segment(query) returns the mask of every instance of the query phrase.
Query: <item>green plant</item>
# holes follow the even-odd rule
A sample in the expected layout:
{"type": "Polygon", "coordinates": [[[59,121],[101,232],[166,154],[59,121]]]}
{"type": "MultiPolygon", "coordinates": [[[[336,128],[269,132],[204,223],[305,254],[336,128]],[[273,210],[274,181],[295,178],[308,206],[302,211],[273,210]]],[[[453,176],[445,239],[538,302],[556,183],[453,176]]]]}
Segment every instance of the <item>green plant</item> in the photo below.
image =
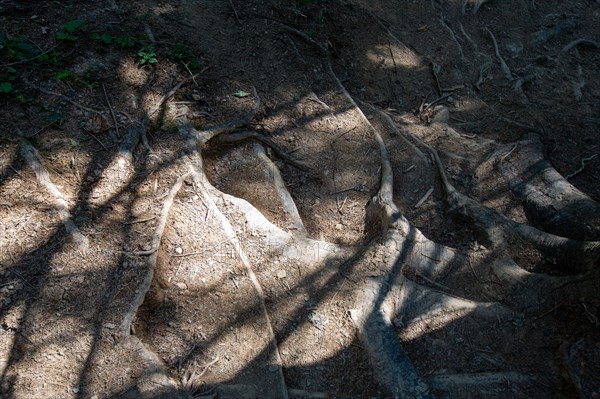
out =
{"type": "Polygon", "coordinates": [[[12,67],[6,67],[4,76],[0,82],[0,94],[9,94],[15,92],[14,86],[13,86],[12,82],[16,80],[16,74],[17,70],[12,67]]]}
{"type": "Polygon", "coordinates": [[[54,79],[58,81],[61,81],[71,76],[71,73],[67,70],[61,70],[54,75],[54,79]]]}
{"type": "Polygon", "coordinates": [[[56,39],[62,41],[69,41],[74,42],[79,38],[74,34],[84,29],[85,25],[85,21],[78,19],[72,20],[63,25],[63,31],[56,34],[56,39]]]}
{"type": "Polygon", "coordinates": [[[201,66],[201,63],[196,56],[193,51],[188,47],[180,43],[177,43],[170,52],[169,56],[172,60],[181,62],[185,64],[191,68],[197,68],[201,66]]]}
{"type": "Polygon", "coordinates": [[[0,82],[0,94],[9,94],[13,92],[14,90],[12,83],[8,82],[0,82]]]}
{"type": "Polygon", "coordinates": [[[36,47],[29,43],[25,37],[9,37],[3,34],[0,34],[0,49],[5,49],[9,55],[20,61],[31,58],[37,55],[40,51],[36,47]]]}
{"type": "Polygon", "coordinates": [[[77,83],[88,88],[93,88],[99,85],[98,84],[98,83],[94,81],[95,70],[90,68],[85,71],[81,76],[76,75],[72,76],[76,83],[77,83]]]}
{"type": "Polygon", "coordinates": [[[94,41],[95,40],[99,41],[105,44],[110,44],[113,42],[113,38],[110,34],[104,33],[103,34],[93,33],[91,37],[94,41]]]}
{"type": "Polygon", "coordinates": [[[127,35],[122,35],[124,36],[118,36],[114,38],[114,42],[122,48],[124,48],[133,47],[135,44],[135,40],[131,37],[127,35]]]}
{"type": "Polygon", "coordinates": [[[156,57],[156,53],[153,46],[151,45],[147,45],[138,51],[138,55],[140,58],[139,63],[140,65],[151,64],[157,63],[158,61],[156,57]]]}

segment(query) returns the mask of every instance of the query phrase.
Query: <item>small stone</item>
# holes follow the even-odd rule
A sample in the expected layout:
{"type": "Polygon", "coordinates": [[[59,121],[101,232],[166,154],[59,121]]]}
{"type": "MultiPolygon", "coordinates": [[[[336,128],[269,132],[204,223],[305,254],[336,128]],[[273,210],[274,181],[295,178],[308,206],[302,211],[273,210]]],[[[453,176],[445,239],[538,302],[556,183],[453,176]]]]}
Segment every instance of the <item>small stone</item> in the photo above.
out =
{"type": "Polygon", "coordinates": [[[183,290],[187,290],[188,287],[187,286],[185,283],[180,283],[182,282],[175,284],[178,289],[183,290]]]}
{"type": "Polygon", "coordinates": [[[286,278],[287,274],[288,273],[284,270],[278,270],[276,274],[277,278],[282,279],[286,278]]]}
{"type": "Polygon", "coordinates": [[[434,114],[432,120],[433,123],[448,123],[450,118],[449,110],[447,107],[443,106],[436,106],[434,109],[434,114]]]}
{"type": "Polygon", "coordinates": [[[198,94],[193,94],[192,97],[194,101],[199,101],[201,100],[201,96],[198,94]]]}
{"type": "Polygon", "coordinates": [[[335,229],[340,230],[344,229],[343,228],[343,225],[341,223],[337,223],[335,226],[335,229]]]}
{"type": "Polygon", "coordinates": [[[106,328],[109,329],[113,329],[117,326],[113,323],[109,323],[111,322],[107,323],[103,326],[106,328]]]}
{"type": "Polygon", "coordinates": [[[181,247],[177,247],[175,250],[176,253],[180,255],[183,253],[183,249],[181,247]]]}

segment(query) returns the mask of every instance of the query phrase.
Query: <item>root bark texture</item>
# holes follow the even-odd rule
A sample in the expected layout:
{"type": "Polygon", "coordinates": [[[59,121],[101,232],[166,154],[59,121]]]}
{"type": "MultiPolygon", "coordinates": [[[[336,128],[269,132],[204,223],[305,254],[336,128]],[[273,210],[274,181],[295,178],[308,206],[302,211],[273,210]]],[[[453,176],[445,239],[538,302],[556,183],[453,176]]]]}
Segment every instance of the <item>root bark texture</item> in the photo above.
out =
{"type": "Polygon", "coordinates": [[[538,135],[530,134],[517,143],[514,151],[504,158],[507,153],[506,147],[496,152],[497,167],[508,181],[512,190],[523,203],[533,223],[547,231],[554,234],[579,240],[600,240],[600,204],[594,201],[576,188],[554,169],[545,158],[543,154],[543,146],[538,135]]]}
{"type": "Polygon", "coordinates": [[[178,123],[179,130],[188,143],[192,164],[191,171],[194,181],[210,211],[217,216],[224,231],[228,242],[232,244],[250,279],[259,298],[261,309],[269,335],[271,348],[269,350],[273,365],[277,367],[280,383],[280,391],[278,396],[284,399],[288,399],[289,395],[282,369],[282,360],[279,351],[276,337],[266,305],[266,297],[258,279],[244,250],[230,222],[216,204],[212,194],[218,191],[209,183],[202,166],[202,150],[208,141],[218,135],[231,132],[246,125],[251,121],[258,109],[260,102],[254,86],[253,91],[256,100],[255,105],[251,112],[244,118],[200,132],[196,131],[186,119],[181,119],[178,123]]]}
{"type": "Polygon", "coordinates": [[[38,152],[26,139],[22,139],[21,146],[21,155],[33,170],[39,183],[54,197],[53,205],[57,212],[62,223],[74,242],[83,250],[89,247],[89,239],[81,233],[72,219],[69,209],[68,203],[64,196],[52,181],[44,165],[42,158],[38,152]]]}

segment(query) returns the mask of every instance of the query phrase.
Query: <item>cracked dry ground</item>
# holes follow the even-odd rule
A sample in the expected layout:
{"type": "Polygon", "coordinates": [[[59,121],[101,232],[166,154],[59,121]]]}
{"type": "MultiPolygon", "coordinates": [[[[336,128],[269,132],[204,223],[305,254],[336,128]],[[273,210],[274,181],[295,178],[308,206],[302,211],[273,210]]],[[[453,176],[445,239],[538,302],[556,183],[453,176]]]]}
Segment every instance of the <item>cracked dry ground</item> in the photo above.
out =
{"type": "MultiPolygon", "coordinates": [[[[84,6],[69,2],[0,2],[0,18],[7,37],[26,36],[43,50],[53,48],[72,77],[92,67],[96,84],[83,85],[56,79],[50,67],[34,59],[17,61],[14,84],[25,98],[34,98],[65,117],[47,127],[40,104],[3,96],[0,159],[0,361],[2,398],[563,398],[600,396],[599,291],[600,227],[598,137],[600,81],[597,21],[600,5],[592,1],[209,1],[160,1],[90,1],[84,6]],[[140,67],[136,52],[98,47],[88,35],[92,32],[132,35],[141,46],[155,43],[158,63],[140,67]],[[172,43],[183,43],[203,58],[194,69],[166,57],[172,43]],[[87,26],[74,43],[54,43],[54,33],[75,17],[87,26]],[[88,128],[96,121],[105,129],[88,128]]],[[[1,65],[16,63],[7,49],[0,49],[1,65]]]]}

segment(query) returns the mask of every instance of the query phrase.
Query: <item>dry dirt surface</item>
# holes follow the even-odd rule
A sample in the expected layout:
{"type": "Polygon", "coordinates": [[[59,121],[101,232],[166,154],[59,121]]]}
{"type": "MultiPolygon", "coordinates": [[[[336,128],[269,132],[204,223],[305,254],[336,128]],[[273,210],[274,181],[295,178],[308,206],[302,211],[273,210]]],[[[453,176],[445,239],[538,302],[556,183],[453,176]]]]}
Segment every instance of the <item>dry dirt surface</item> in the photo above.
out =
{"type": "Polygon", "coordinates": [[[599,1],[471,0],[332,0],[0,1],[0,398],[189,398],[600,398],[600,34],[599,1]]]}

